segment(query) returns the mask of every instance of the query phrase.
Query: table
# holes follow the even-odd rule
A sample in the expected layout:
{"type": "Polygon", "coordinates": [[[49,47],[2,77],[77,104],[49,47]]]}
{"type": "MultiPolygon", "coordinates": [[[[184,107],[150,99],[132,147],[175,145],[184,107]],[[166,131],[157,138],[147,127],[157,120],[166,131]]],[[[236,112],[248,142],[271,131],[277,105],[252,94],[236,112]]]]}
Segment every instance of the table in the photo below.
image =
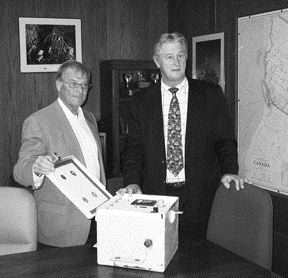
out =
{"type": "Polygon", "coordinates": [[[59,277],[63,278],[67,277],[71,278],[78,277],[132,278],[163,278],[167,277],[188,278],[203,278],[232,277],[275,278],[279,276],[267,270],[236,255],[231,252],[208,241],[204,240],[203,241],[191,242],[179,247],[177,252],[164,273],[151,272],[145,271],[97,265],[97,250],[87,245],[62,248],[53,248],[30,252],[0,256],[0,277],[19,277],[23,278],[27,277],[31,278],[36,277],[59,277]]]}

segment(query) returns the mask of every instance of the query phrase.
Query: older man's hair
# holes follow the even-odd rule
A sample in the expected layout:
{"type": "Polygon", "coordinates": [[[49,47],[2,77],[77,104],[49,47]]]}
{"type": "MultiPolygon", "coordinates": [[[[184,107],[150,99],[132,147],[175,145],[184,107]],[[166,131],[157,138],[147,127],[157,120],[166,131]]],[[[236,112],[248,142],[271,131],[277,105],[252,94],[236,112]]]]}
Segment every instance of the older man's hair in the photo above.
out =
{"type": "Polygon", "coordinates": [[[154,46],[154,52],[153,57],[154,59],[158,57],[160,49],[164,43],[168,43],[179,42],[184,48],[185,54],[187,55],[188,50],[188,46],[187,41],[184,36],[183,34],[176,32],[172,33],[165,33],[161,35],[159,40],[158,41],[154,46]]]}
{"type": "Polygon", "coordinates": [[[86,75],[87,75],[87,79],[89,82],[91,74],[89,69],[81,63],[75,60],[68,60],[62,64],[59,68],[56,75],[56,80],[61,80],[63,76],[63,74],[68,68],[70,69],[74,69],[77,71],[79,71],[86,75]]]}

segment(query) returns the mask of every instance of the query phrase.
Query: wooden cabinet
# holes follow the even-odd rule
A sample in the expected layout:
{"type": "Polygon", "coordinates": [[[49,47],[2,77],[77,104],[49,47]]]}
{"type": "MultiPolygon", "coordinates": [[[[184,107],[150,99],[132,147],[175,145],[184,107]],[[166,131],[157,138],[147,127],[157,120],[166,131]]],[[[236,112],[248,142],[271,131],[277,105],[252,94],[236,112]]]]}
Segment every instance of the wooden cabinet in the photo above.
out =
{"type": "Polygon", "coordinates": [[[127,111],[130,103],[131,97],[135,94],[141,93],[141,90],[159,81],[159,71],[153,61],[147,60],[106,60],[100,62],[100,84],[101,120],[99,124],[99,128],[101,132],[105,132],[107,136],[107,155],[106,172],[108,177],[118,177],[122,175],[121,156],[123,150],[126,137],[129,131],[127,124],[127,111]]]}

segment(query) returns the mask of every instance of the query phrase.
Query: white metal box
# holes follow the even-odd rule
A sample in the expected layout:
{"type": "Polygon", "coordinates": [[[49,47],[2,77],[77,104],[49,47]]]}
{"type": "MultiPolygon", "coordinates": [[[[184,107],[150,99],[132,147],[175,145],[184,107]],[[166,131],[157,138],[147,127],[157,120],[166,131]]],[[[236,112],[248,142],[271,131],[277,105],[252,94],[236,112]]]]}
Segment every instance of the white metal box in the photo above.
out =
{"type": "Polygon", "coordinates": [[[178,197],[149,195],[141,195],[133,194],[132,196],[126,194],[122,195],[116,195],[98,207],[96,212],[97,230],[97,256],[98,264],[138,269],[161,272],[164,272],[167,266],[173,257],[178,248],[178,208],[179,202],[178,197]]]}
{"type": "Polygon", "coordinates": [[[113,196],[106,190],[104,185],[97,179],[73,156],[69,156],[59,160],[55,164],[55,171],[47,176],[72,203],[88,218],[96,217],[97,225],[97,259],[99,264],[163,272],[173,257],[178,248],[178,211],[179,201],[178,197],[149,195],[138,195],[134,194],[131,196],[127,194],[113,196]]]}

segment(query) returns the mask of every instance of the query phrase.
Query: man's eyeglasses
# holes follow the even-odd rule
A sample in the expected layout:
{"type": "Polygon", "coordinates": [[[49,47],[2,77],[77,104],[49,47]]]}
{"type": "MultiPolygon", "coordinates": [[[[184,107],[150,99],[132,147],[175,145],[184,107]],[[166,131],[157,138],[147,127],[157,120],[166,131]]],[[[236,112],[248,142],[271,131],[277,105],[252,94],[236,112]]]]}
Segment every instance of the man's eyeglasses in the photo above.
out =
{"type": "Polygon", "coordinates": [[[93,86],[89,83],[82,83],[82,84],[75,82],[68,82],[62,81],[63,83],[68,84],[68,86],[72,89],[77,89],[81,86],[82,89],[84,90],[88,90],[93,86]]]}

